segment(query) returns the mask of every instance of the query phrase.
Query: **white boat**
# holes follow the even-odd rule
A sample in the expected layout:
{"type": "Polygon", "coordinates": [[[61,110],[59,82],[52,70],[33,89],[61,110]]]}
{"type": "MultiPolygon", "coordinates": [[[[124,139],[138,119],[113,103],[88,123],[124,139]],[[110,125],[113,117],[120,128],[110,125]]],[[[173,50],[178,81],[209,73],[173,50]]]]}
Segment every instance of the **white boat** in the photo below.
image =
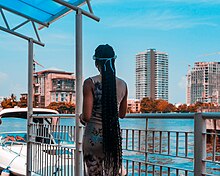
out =
{"type": "MultiPolygon", "coordinates": [[[[37,143],[37,136],[35,139],[37,144],[32,146],[32,161],[34,164],[33,169],[35,172],[31,175],[38,175],[38,173],[44,173],[40,175],[57,175],[58,171],[61,176],[64,171],[72,173],[68,175],[73,175],[73,158],[74,154],[73,150],[74,146],[73,137],[66,131],[62,132],[59,127],[59,133],[55,130],[45,130],[42,127],[37,129],[44,130],[44,133],[47,133],[47,138],[39,141],[40,136],[37,143]],[[62,138],[57,138],[58,134],[60,136],[65,136],[62,138]],[[62,147],[68,147],[71,149],[65,148],[62,147]],[[68,140],[61,140],[66,139],[68,140]]],[[[9,131],[0,133],[0,170],[8,168],[12,174],[19,175],[26,175],[26,161],[27,151],[26,138],[27,134],[26,131],[19,131],[11,132],[9,131]]],[[[27,118],[27,108],[10,108],[0,111],[0,122],[2,118],[10,118],[14,117],[21,118],[27,118]]],[[[33,108],[33,114],[58,114],[58,112],[54,110],[49,109],[37,108],[33,108]]],[[[42,118],[37,120],[41,121],[40,125],[46,123],[50,126],[52,122],[56,122],[57,118],[48,118],[43,122],[42,118]]],[[[3,127],[4,124],[5,123],[0,123],[3,127]]]]}

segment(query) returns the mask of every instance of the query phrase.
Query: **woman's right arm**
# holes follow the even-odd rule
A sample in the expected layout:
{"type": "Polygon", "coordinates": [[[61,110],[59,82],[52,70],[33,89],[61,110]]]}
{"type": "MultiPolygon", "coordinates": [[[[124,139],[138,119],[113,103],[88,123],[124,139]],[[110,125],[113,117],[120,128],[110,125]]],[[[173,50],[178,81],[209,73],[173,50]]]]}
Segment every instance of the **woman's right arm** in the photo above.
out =
{"type": "Polygon", "coordinates": [[[118,113],[119,118],[124,118],[126,114],[127,110],[127,94],[128,96],[127,84],[126,87],[124,88],[126,88],[124,97],[123,98],[120,104],[119,109],[119,115],[118,113]]]}
{"type": "Polygon", "coordinates": [[[93,102],[93,97],[92,88],[93,84],[91,80],[92,79],[88,79],[84,81],[83,90],[83,111],[80,117],[81,121],[87,122],[89,121],[92,114],[93,102]]]}

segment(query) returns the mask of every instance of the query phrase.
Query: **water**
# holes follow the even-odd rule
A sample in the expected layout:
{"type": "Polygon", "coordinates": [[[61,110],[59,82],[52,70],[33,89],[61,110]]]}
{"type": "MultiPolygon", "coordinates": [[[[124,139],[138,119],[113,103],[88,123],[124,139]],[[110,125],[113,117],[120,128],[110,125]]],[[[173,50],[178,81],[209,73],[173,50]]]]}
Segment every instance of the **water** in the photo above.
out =
{"type": "MultiPolygon", "coordinates": [[[[166,130],[172,131],[174,130],[183,131],[193,131],[194,125],[193,120],[182,120],[184,119],[177,120],[155,119],[150,119],[149,122],[149,129],[154,129],[167,131],[166,130]]],[[[0,132],[15,131],[25,131],[26,129],[26,119],[12,118],[3,118],[2,120],[2,124],[0,127],[0,132]]],[[[146,126],[145,120],[143,119],[120,119],[120,122],[121,128],[132,129],[142,129],[144,130],[146,126]]],[[[75,120],[73,119],[61,119],[60,125],[73,125],[75,124],[75,120]]]]}
{"type": "MultiPolygon", "coordinates": [[[[164,119],[149,119],[149,129],[156,130],[170,131],[187,132],[194,132],[194,121],[191,119],[174,119],[170,120],[164,119]]],[[[192,160],[188,159],[180,158],[169,156],[163,156],[156,154],[149,154],[148,156],[150,162],[155,163],[165,164],[166,166],[170,166],[179,168],[183,168],[193,170],[193,164],[192,160]]],[[[4,118],[0,127],[0,132],[17,131],[26,131],[26,119],[10,118],[4,118]]],[[[143,119],[120,119],[120,124],[122,129],[140,129],[145,130],[146,126],[146,121],[143,119]]],[[[145,157],[144,153],[134,152],[124,152],[125,158],[135,159],[144,161],[145,157]]],[[[184,157],[185,153],[184,142],[185,144],[185,138],[184,133],[179,133],[179,150],[178,155],[184,157]]],[[[171,144],[171,148],[170,153],[175,156],[176,152],[176,133],[171,133],[170,136],[171,144]]],[[[188,139],[188,157],[193,157],[193,133],[188,139]]],[[[75,125],[75,120],[73,119],[61,119],[60,125],[75,125]]],[[[164,155],[167,151],[167,139],[166,134],[163,134],[162,154],[164,150],[164,155]]],[[[219,164],[218,166],[211,164],[207,164],[208,168],[214,167],[219,169],[215,170],[215,171],[208,169],[209,172],[213,174],[220,175],[219,168],[219,164]]],[[[155,150],[159,150],[157,148],[159,144],[155,141],[155,150]]],[[[150,132],[147,137],[152,140],[152,135],[150,132]]],[[[159,139],[159,134],[155,133],[155,139],[159,139]]],[[[175,175],[175,171],[171,171],[171,175],[175,175]]],[[[150,143],[149,141],[149,145],[153,145],[150,143]]],[[[150,167],[149,170],[153,170],[150,167]]],[[[191,173],[187,174],[191,176],[191,173]]]]}

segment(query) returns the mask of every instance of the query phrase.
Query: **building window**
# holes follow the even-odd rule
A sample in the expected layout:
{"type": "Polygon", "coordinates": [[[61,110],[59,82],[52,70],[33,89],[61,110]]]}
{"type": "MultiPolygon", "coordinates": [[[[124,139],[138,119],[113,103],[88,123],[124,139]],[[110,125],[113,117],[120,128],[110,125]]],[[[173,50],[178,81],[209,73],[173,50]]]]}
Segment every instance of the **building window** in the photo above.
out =
{"type": "Polygon", "coordinates": [[[57,103],[59,99],[58,98],[58,93],[56,93],[56,101],[57,103]]]}
{"type": "Polygon", "coordinates": [[[65,100],[64,93],[61,93],[61,102],[64,102],[65,100]]]}

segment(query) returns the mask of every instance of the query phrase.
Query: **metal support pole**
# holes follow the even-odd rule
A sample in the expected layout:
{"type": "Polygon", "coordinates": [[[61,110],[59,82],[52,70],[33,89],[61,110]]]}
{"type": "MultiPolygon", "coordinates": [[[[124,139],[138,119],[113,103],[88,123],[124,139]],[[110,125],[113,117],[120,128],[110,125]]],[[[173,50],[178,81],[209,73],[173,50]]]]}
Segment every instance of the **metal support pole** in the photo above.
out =
{"type": "Polygon", "coordinates": [[[31,176],[32,162],[32,145],[31,140],[32,142],[32,128],[33,116],[32,118],[33,110],[33,39],[29,39],[28,42],[28,104],[27,121],[27,161],[26,174],[27,176],[31,176]]]}
{"type": "Polygon", "coordinates": [[[148,163],[148,130],[149,124],[148,126],[149,122],[149,120],[146,116],[146,122],[145,126],[146,124],[145,131],[146,129],[145,133],[145,172],[147,176],[148,174],[148,165],[146,163],[148,163]]]}
{"type": "Polygon", "coordinates": [[[204,161],[202,161],[206,159],[206,134],[205,136],[206,130],[206,122],[204,118],[202,117],[202,113],[196,113],[194,117],[194,176],[200,176],[204,174],[205,174],[206,169],[206,165],[204,161]]]}
{"type": "Polygon", "coordinates": [[[82,112],[82,13],[81,9],[78,9],[76,12],[76,113],[75,111],[76,117],[76,139],[76,143],[75,162],[75,175],[78,176],[82,176],[83,174],[82,170],[83,166],[82,161],[83,161],[82,152],[82,136],[83,134],[82,127],[79,120],[79,116],[82,112]]]}

